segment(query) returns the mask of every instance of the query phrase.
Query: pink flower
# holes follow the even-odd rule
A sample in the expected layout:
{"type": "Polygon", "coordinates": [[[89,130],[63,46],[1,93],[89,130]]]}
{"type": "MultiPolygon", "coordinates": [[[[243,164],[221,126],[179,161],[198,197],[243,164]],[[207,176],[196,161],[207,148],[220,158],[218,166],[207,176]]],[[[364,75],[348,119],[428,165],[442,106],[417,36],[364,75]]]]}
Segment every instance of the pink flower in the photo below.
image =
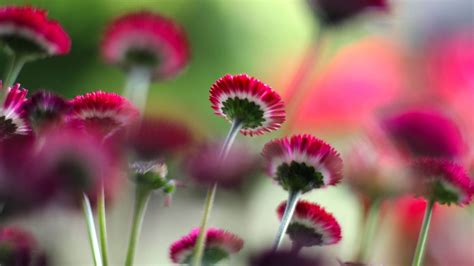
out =
{"type": "MultiPolygon", "coordinates": [[[[0,110],[0,140],[8,138],[14,135],[25,135],[30,134],[31,130],[28,124],[23,107],[26,100],[26,95],[28,91],[24,88],[20,88],[20,84],[16,84],[8,89],[4,103],[0,110]]],[[[1,87],[1,81],[0,83],[0,89],[1,87]]]]}
{"type": "Polygon", "coordinates": [[[464,154],[466,150],[466,145],[462,135],[458,127],[453,120],[446,116],[442,113],[434,110],[418,108],[414,109],[403,110],[384,116],[381,120],[382,126],[395,143],[399,147],[401,151],[405,151],[417,157],[431,157],[458,158],[464,154]]]}
{"type": "MultiPolygon", "coordinates": [[[[332,214],[326,212],[323,208],[316,204],[300,200],[297,204],[295,210],[287,230],[286,232],[294,243],[298,246],[303,247],[330,245],[338,243],[341,239],[341,229],[339,224],[332,214]]],[[[280,221],[283,217],[286,205],[286,201],[281,203],[277,209],[277,213],[280,221]]]]}
{"type": "Polygon", "coordinates": [[[71,106],[66,100],[52,92],[43,90],[37,92],[30,97],[25,103],[23,107],[25,111],[25,115],[28,119],[30,123],[36,130],[40,130],[45,129],[49,127],[56,126],[64,122],[65,116],[69,111],[71,106]]]}
{"type": "Polygon", "coordinates": [[[36,241],[33,236],[29,233],[19,228],[13,227],[4,227],[0,229],[0,249],[2,252],[0,258],[0,264],[3,265],[22,266],[25,265],[44,265],[39,262],[44,262],[45,258],[42,254],[38,252],[38,245],[36,241]]]}
{"type": "MultiPolygon", "coordinates": [[[[204,251],[203,262],[204,265],[215,264],[224,259],[228,259],[231,255],[239,252],[242,248],[244,243],[242,239],[236,235],[221,229],[215,228],[209,228],[206,232],[206,239],[204,251]]],[[[173,263],[184,264],[190,263],[194,249],[199,233],[200,228],[195,228],[187,235],[172,244],[170,248],[170,257],[173,263]]]]}
{"type": "Polygon", "coordinates": [[[118,130],[133,123],[138,117],[139,111],[124,97],[117,94],[100,91],[96,91],[79,96],[77,96],[70,101],[72,108],[68,118],[72,124],[76,124],[89,130],[96,130],[100,132],[105,136],[109,136],[118,130]]]}
{"type": "Polygon", "coordinates": [[[236,120],[242,124],[242,128],[240,132],[245,135],[261,135],[278,129],[285,120],[285,115],[284,104],[280,96],[267,85],[252,77],[246,74],[232,75],[229,74],[217,80],[211,87],[210,92],[210,100],[213,108],[216,114],[225,118],[230,121],[236,120]]]}
{"type": "Polygon", "coordinates": [[[473,193],[473,184],[464,167],[448,160],[429,158],[423,158],[415,161],[412,166],[413,176],[417,179],[418,187],[417,193],[429,200],[433,200],[441,204],[449,204],[454,203],[461,206],[467,205],[472,201],[473,193]]]}
{"type": "Polygon", "coordinates": [[[32,53],[34,54],[38,53],[50,55],[59,55],[66,54],[70,51],[71,41],[68,35],[57,21],[47,19],[47,11],[28,6],[5,6],[0,8],[0,41],[5,43],[8,47],[15,51],[32,53]]]}
{"type": "Polygon", "coordinates": [[[342,159],[335,149],[323,141],[309,134],[295,135],[289,138],[278,139],[271,141],[264,146],[262,153],[266,161],[268,174],[276,180],[285,190],[307,192],[313,189],[338,184],[342,178],[342,159]]]}
{"type": "Polygon", "coordinates": [[[141,66],[150,67],[153,71],[153,77],[156,79],[166,79],[174,76],[185,67],[189,60],[190,54],[187,39],[183,29],[175,22],[158,14],[145,11],[125,15],[116,19],[109,24],[104,34],[103,40],[101,44],[101,52],[103,57],[108,63],[119,65],[126,68],[133,66],[141,66]]]}
{"type": "Polygon", "coordinates": [[[360,13],[369,9],[380,9],[384,10],[388,9],[388,5],[387,0],[308,0],[309,5],[315,12],[318,16],[321,21],[325,24],[331,25],[335,25],[340,23],[360,13]]]}

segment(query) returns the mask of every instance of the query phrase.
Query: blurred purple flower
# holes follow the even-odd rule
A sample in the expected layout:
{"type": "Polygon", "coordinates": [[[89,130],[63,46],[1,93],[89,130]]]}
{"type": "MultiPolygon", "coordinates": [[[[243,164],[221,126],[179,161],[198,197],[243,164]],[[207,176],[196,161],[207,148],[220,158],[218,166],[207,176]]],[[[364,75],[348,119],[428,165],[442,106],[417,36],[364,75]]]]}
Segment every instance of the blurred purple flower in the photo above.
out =
{"type": "Polygon", "coordinates": [[[299,266],[325,266],[327,265],[321,258],[317,257],[309,257],[289,251],[281,250],[277,251],[266,251],[259,254],[253,256],[250,260],[249,266],[253,266],[299,266]]]}
{"type": "Polygon", "coordinates": [[[31,234],[19,228],[13,227],[0,228],[0,265],[11,266],[42,266],[46,265],[46,258],[42,252],[39,249],[37,242],[31,234]]]}
{"type": "Polygon", "coordinates": [[[25,114],[33,128],[38,131],[41,131],[50,127],[56,126],[64,121],[65,116],[72,106],[66,100],[52,92],[43,90],[35,93],[25,102],[24,106],[25,114]]]}

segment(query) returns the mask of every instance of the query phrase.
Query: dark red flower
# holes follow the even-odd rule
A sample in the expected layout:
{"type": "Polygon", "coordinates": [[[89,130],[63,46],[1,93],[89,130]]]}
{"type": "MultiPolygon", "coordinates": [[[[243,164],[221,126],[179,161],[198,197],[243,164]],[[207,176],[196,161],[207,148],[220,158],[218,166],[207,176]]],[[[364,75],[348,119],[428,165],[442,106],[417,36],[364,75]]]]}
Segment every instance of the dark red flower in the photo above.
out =
{"type": "Polygon", "coordinates": [[[308,134],[302,135],[295,135],[289,138],[288,137],[271,141],[264,146],[262,153],[266,161],[268,174],[276,180],[286,190],[307,192],[315,188],[319,188],[338,184],[342,178],[342,160],[336,150],[328,144],[321,140],[308,134]]]}
{"type": "Polygon", "coordinates": [[[307,0],[310,6],[319,18],[324,24],[332,25],[336,25],[352,17],[369,9],[379,9],[386,10],[388,6],[387,0],[307,0]]]}
{"type": "Polygon", "coordinates": [[[45,266],[45,258],[39,249],[37,242],[31,234],[19,228],[13,227],[4,227],[0,229],[0,264],[8,266],[36,266],[45,266]]]}
{"type": "Polygon", "coordinates": [[[276,251],[266,251],[259,254],[253,256],[250,260],[249,266],[289,266],[323,266],[327,265],[321,257],[310,257],[289,251],[281,250],[276,251]]]}
{"type": "MultiPolygon", "coordinates": [[[[215,228],[209,228],[206,232],[206,239],[203,260],[203,265],[214,265],[222,260],[227,259],[233,254],[238,253],[242,248],[244,243],[242,239],[236,235],[221,229],[215,228]]],[[[170,257],[173,263],[184,264],[190,263],[194,249],[200,230],[199,228],[195,228],[187,235],[172,244],[170,248],[170,257]]]]}
{"type": "MultiPolygon", "coordinates": [[[[26,94],[29,92],[25,89],[20,87],[20,84],[16,84],[9,88],[4,101],[3,105],[0,109],[0,140],[8,138],[14,135],[26,135],[30,133],[31,129],[25,116],[25,113],[23,107],[25,103],[26,99],[26,94]]],[[[0,83],[0,89],[2,86],[1,81],[0,83]]]]}
{"type": "Polygon", "coordinates": [[[49,20],[47,16],[47,11],[29,6],[5,6],[0,8],[0,41],[4,43],[11,49],[16,52],[32,54],[61,55],[70,52],[71,41],[68,35],[63,29],[59,23],[53,20],[49,20]]]}
{"type": "Polygon", "coordinates": [[[37,92],[30,97],[25,103],[23,107],[26,113],[25,115],[28,119],[33,128],[40,130],[53,126],[60,124],[64,122],[65,116],[69,111],[71,106],[66,100],[52,92],[43,90],[37,92]]]}
{"type": "Polygon", "coordinates": [[[151,68],[154,79],[166,79],[174,76],[185,67],[189,60],[190,54],[187,39],[183,29],[175,22],[158,14],[146,11],[142,11],[134,13],[127,14],[116,19],[109,24],[104,34],[103,40],[101,44],[101,52],[103,57],[108,63],[119,65],[126,68],[137,66],[151,68]]]}
{"type": "Polygon", "coordinates": [[[211,86],[210,93],[210,100],[216,115],[222,116],[231,122],[235,120],[239,121],[242,125],[241,133],[245,135],[261,135],[278,129],[285,120],[285,115],[284,104],[279,94],[274,91],[267,85],[256,79],[245,74],[233,75],[228,74],[218,80],[211,86]]]}

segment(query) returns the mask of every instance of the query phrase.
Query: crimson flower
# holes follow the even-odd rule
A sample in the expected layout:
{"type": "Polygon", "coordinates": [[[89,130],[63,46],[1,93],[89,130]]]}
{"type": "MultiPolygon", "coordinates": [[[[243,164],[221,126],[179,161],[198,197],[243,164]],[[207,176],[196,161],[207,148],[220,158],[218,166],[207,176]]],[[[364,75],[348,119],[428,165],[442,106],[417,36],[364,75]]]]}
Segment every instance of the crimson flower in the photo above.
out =
{"type": "Polygon", "coordinates": [[[36,266],[42,266],[46,265],[46,258],[39,250],[37,242],[31,234],[19,228],[13,227],[4,227],[0,229],[0,265],[25,266],[29,265],[36,266]]]}
{"type": "MultiPolygon", "coordinates": [[[[25,135],[29,134],[31,130],[28,124],[23,107],[26,100],[26,95],[28,91],[24,88],[20,88],[20,84],[16,84],[8,89],[3,105],[0,109],[0,140],[8,138],[14,135],[25,135]]],[[[1,87],[1,81],[0,83],[0,89],[1,87]]]]}
{"type": "Polygon", "coordinates": [[[57,95],[52,92],[43,90],[37,92],[30,97],[25,103],[23,107],[25,111],[25,115],[34,129],[39,130],[54,126],[60,124],[64,121],[66,115],[70,109],[70,105],[68,101],[57,95]]]}

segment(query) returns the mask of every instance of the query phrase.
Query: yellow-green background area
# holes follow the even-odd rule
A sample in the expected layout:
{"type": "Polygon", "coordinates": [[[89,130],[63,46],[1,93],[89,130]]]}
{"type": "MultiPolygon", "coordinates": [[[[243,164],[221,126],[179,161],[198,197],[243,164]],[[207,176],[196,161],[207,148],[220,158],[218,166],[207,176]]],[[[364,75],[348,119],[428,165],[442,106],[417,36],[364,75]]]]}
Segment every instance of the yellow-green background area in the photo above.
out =
{"type": "MultiPolygon", "coordinates": [[[[229,125],[225,120],[213,115],[208,98],[209,87],[218,78],[227,73],[248,73],[273,86],[275,68],[282,68],[282,57],[294,54],[299,56],[310,40],[311,33],[317,26],[306,6],[305,1],[289,0],[170,0],[166,1],[94,0],[49,0],[9,1],[1,0],[0,4],[29,4],[47,9],[50,17],[60,21],[72,38],[72,52],[65,56],[49,58],[28,64],[21,73],[19,80],[25,88],[34,91],[41,88],[53,90],[67,97],[98,89],[121,92],[124,82],[124,75],[118,68],[104,64],[100,59],[98,46],[105,24],[117,15],[142,9],[156,11],[181,23],[188,34],[192,55],[191,61],[187,69],[174,80],[152,84],[147,107],[149,113],[179,118],[188,122],[202,137],[223,137],[229,125]]],[[[246,241],[243,251],[228,263],[232,265],[243,265],[250,254],[271,245],[278,226],[275,210],[277,205],[286,198],[286,193],[266,176],[259,176],[251,184],[238,192],[219,190],[210,225],[224,228],[241,236],[246,241]]],[[[205,190],[190,184],[187,188],[179,189],[170,208],[163,207],[162,194],[153,195],[146,216],[136,258],[136,265],[169,265],[168,250],[171,243],[199,225],[205,190]]],[[[92,264],[84,223],[80,212],[52,207],[26,217],[22,217],[10,222],[22,225],[31,230],[51,256],[54,265],[88,265],[92,264]]],[[[360,206],[344,184],[339,186],[305,194],[303,198],[318,202],[332,212],[341,223],[343,231],[343,240],[340,244],[324,249],[309,249],[305,252],[331,251],[343,258],[350,259],[356,251],[356,238],[360,221],[360,206]]],[[[108,220],[110,259],[113,265],[121,265],[124,260],[133,205],[133,186],[129,183],[108,211],[108,220]]],[[[364,34],[364,27],[353,26],[337,32],[331,48],[342,45],[364,34]]],[[[260,150],[264,143],[277,134],[271,134],[262,137],[246,138],[256,150],[260,150]]],[[[186,179],[174,166],[170,172],[171,178],[186,179]]],[[[0,66],[2,73],[6,63],[5,55],[0,55],[0,66]]],[[[330,141],[337,146],[341,146],[337,139],[330,141]]],[[[285,88],[274,88],[280,92],[285,88]]]]}

